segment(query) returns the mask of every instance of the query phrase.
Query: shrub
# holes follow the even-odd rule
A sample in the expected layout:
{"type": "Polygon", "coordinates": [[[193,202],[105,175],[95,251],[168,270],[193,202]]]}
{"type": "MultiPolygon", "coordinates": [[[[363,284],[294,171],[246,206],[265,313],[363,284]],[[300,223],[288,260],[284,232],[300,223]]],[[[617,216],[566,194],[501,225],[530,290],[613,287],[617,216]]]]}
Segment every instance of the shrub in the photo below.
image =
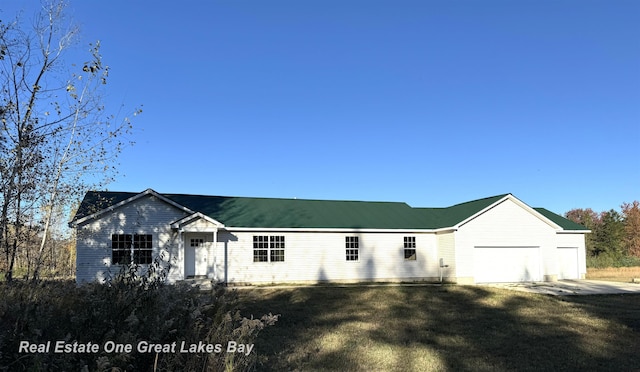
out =
{"type": "Polygon", "coordinates": [[[164,285],[165,275],[152,269],[141,275],[139,267],[131,266],[104,284],[93,283],[77,286],[72,282],[14,282],[0,284],[0,371],[39,370],[200,370],[248,370],[255,364],[256,350],[250,354],[226,353],[227,341],[250,344],[261,329],[276,322],[278,317],[270,314],[258,319],[245,319],[238,313],[235,292],[217,285],[207,293],[185,284],[164,285]],[[99,344],[99,353],[53,353],[54,344],[58,339],[70,344],[99,344]],[[179,353],[179,346],[184,341],[186,345],[201,343],[222,344],[222,351],[215,353],[179,353]],[[140,353],[135,349],[140,341],[157,344],[176,344],[176,352],[140,353]],[[19,353],[20,340],[35,343],[51,343],[49,353],[19,353]],[[107,342],[132,346],[132,352],[107,352],[104,347],[107,342]]]}
{"type": "Polygon", "coordinates": [[[587,267],[592,268],[622,267],[629,267],[640,266],[640,257],[621,255],[617,255],[604,253],[596,256],[588,256],[586,260],[587,267]]]}

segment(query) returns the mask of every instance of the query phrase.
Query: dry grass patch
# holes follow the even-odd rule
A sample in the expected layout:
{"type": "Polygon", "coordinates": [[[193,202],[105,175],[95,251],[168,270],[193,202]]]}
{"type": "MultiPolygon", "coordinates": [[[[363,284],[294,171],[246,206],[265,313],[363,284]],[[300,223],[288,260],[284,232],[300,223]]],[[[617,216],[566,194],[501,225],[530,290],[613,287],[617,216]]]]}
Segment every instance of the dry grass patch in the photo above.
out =
{"type": "Polygon", "coordinates": [[[587,268],[586,279],[601,280],[624,282],[631,282],[633,278],[640,278],[640,267],[620,267],[618,268],[610,267],[608,268],[587,268]]]}
{"type": "Polygon", "coordinates": [[[243,314],[259,314],[270,311],[281,315],[277,326],[264,330],[256,341],[256,347],[261,355],[258,366],[260,370],[313,371],[317,370],[342,371],[454,371],[630,370],[640,365],[637,347],[640,343],[640,310],[637,305],[640,300],[639,295],[557,297],[515,292],[496,288],[465,286],[389,287],[318,287],[278,289],[259,288],[240,291],[243,314]]]}
{"type": "Polygon", "coordinates": [[[93,283],[77,286],[75,282],[50,281],[0,283],[0,371],[149,371],[157,363],[157,371],[215,371],[228,370],[239,371],[252,370],[256,358],[255,354],[231,353],[182,353],[174,346],[174,351],[157,353],[138,352],[137,346],[141,342],[157,344],[195,344],[199,343],[227,345],[229,341],[252,345],[256,335],[264,326],[275,323],[275,317],[254,316],[251,320],[242,318],[235,310],[235,295],[218,286],[209,292],[202,292],[187,285],[164,286],[160,285],[145,287],[133,276],[117,278],[108,285],[93,283]],[[90,352],[54,352],[57,341],[63,341],[67,346],[92,344],[98,347],[90,352]],[[18,346],[25,341],[33,345],[51,343],[48,352],[26,352],[18,346]],[[104,346],[108,343],[131,346],[131,351],[111,352],[104,346]]]}

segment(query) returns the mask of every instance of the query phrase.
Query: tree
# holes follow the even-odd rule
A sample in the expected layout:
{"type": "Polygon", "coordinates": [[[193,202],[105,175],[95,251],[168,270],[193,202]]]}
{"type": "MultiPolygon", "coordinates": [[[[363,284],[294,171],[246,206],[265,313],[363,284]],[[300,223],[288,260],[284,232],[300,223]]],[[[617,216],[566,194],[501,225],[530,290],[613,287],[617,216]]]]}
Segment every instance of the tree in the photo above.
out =
{"type": "Polygon", "coordinates": [[[600,215],[589,208],[586,209],[573,209],[565,213],[566,218],[582,225],[593,232],[590,234],[586,234],[585,242],[587,254],[589,256],[597,256],[596,243],[596,235],[601,225],[600,215]]]}
{"type": "Polygon", "coordinates": [[[116,173],[114,163],[123,146],[129,143],[125,138],[132,128],[128,118],[120,119],[106,113],[102,101],[101,93],[107,81],[109,68],[102,63],[99,41],[90,45],[89,54],[82,64],[69,64],[65,59],[78,41],[78,28],[67,22],[64,14],[65,6],[64,2],[52,2],[44,5],[30,29],[17,19],[9,24],[0,22],[0,87],[2,94],[0,105],[0,175],[2,179],[0,183],[0,242],[3,249],[7,281],[12,279],[16,253],[24,247],[23,232],[39,229],[40,241],[34,259],[33,279],[38,277],[57,211],[68,210],[68,206],[90,187],[100,187],[112,180],[116,173]]]}
{"type": "Polygon", "coordinates": [[[602,212],[600,216],[601,224],[595,233],[595,249],[598,255],[599,254],[605,253],[613,257],[621,257],[624,253],[624,221],[622,215],[613,209],[607,212],[602,212]]]}
{"type": "Polygon", "coordinates": [[[624,239],[625,249],[628,254],[633,256],[640,257],[640,201],[635,201],[631,203],[623,203],[621,207],[624,218],[624,222],[625,226],[624,230],[625,234],[624,239]]]}

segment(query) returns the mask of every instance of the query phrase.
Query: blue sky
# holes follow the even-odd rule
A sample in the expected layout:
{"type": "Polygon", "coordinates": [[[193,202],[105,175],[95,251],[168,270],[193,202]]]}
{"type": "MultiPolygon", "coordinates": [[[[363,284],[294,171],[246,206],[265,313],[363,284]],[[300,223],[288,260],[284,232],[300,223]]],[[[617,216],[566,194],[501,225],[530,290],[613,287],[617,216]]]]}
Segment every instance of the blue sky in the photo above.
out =
{"type": "MultiPolygon", "coordinates": [[[[142,103],[145,112],[134,121],[136,146],[126,149],[120,157],[120,176],[108,189],[122,191],[141,191],[150,187],[160,192],[262,197],[402,201],[416,207],[443,206],[509,192],[530,205],[562,213],[576,207],[599,210],[618,209],[621,203],[640,199],[640,1],[491,1],[336,1],[229,0],[221,1],[70,1],[70,14],[81,27],[84,43],[101,40],[103,60],[111,68],[106,103],[114,112],[122,104],[131,109],[142,103]]],[[[1,17],[5,18],[19,7],[32,14],[36,1],[3,0],[1,17]]]]}

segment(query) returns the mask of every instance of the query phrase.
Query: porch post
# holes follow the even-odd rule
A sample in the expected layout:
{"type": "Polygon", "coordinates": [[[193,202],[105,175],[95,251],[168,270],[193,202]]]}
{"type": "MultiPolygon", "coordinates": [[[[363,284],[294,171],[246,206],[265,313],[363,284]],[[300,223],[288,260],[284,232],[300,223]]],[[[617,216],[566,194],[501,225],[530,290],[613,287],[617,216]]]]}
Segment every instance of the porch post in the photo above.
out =
{"type": "Polygon", "coordinates": [[[182,273],[182,280],[186,279],[185,274],[184,250],[183,243],[183,232],[182,228],[178,228],[178,253],[177,251],[178,258],[178,262],[182,262],[181,269],[178,271],[182,273]]]}
{"type": "Polygon", "coordinates": [[[219,229],[215,228],[213,232],[213,279],[217,281],[218,280],[217,273],[217,230],[219,229]]]}

